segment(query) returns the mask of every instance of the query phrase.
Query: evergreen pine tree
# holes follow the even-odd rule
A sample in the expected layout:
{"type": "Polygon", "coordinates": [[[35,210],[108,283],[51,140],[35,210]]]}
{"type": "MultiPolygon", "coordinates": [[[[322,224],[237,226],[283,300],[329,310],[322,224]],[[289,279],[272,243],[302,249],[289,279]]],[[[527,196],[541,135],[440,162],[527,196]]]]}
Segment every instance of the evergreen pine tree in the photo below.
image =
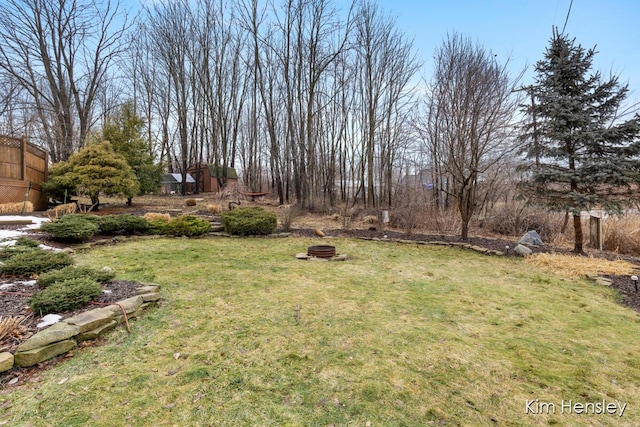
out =
{"type": "Polygon", "coordinates": [[[581,224],[581,212],[600,208],[610,214],[621,214],[624,209],[635,205],[640,199],[640,161],[638,156],[640,152],[640,118],[637,113],[633,118],[621,118],[621,107],[628,94],[628,85],[620,85],[617,75],[603,81],[600,72],[592,72],[592,61],[596,53],[594,49],[585,50],[573,40],[555,30],[543,60],[536,64],[535,84],[527,88],[532,102],[522,108],[529,118],[526,151],[527,162],[524,166],[525,178],[520,189],[527,198],[552,210],[566,212],[572,215],[575,233],[574,252],[583,253],[583,236],[581,224]]]}
{"type": "MultiPolygon", "coordinates": [[[[151,141],[144,137],[145,120],[137,115],[132,101],[123,104],[115,116],[109,117],[102,131],[102,140],[109,141],[117,153],[123,155],[133,170],[139,182],[141,194],[156,192],[161,186],[162,174],[162,165],[155,163],[151,141]]],[[[130,197],[127,204],[132,204],[130,197]]]]}
{"type": "Polygon", "coordinates": [[[71,195],[85,196],[90,198],[94,209],[98,211],[100,194],[131,197],[139,192],[139,184],[133,171],[123,156],[115,152],[108,141],[90,143],[77,152],[71,155],[68,161],[56,163],[50,168],[48,181],[42,184],[43,189],[55,198],[64,193],[71,195]]]}

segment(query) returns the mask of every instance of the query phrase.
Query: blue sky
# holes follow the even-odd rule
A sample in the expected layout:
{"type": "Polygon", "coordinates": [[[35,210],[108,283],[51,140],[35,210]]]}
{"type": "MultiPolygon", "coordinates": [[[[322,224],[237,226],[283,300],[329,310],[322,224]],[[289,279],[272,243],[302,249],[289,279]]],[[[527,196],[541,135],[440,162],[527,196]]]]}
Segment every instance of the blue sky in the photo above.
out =
{"type": "MultiPolygon", "coordinates": [[[[571,0],[378,0],[379,7],[397,20],[397,27],[412,39],[424,64],[423,69],[424,78],[431,76],[433,51],[440,46],[447,33],[455,32],[468,36],[505,60],[510,56],[514,73],[528,65],[528,70],[523,79],[524,84],[532,83],[534,62],[542,59],[552,33],[552,26],[557,26],[562,30],[571,0]]],[[[574,0],[565,32],[585,48],[596,47],[597,53],[593,66],[607,77],[611,71],[620,76],[621,82],[628,82],[630,90],[629,100],[640,101],[640,0],[574,0]]]]}

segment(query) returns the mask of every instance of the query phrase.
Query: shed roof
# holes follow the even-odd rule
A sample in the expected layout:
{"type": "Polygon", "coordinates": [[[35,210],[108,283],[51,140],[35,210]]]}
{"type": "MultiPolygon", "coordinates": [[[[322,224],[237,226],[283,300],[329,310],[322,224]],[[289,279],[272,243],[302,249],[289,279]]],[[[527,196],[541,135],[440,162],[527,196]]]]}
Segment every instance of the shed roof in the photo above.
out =
{"type": "MultiPolygon", "coordinates": [[[[201,169],[205,167],[207,168],[210,177],[221,178],[223,175],[223,167],[214,164],[208,163],[200,166],[201,169]]],[[[227,166],[226,171],[227,169],[227,179],[239,179],[236,171],[234,168],[227,166]]],[[[198,169],[198,165],[193,165],[188,169],[198,169]]]]}
{"type": "MultiPolygon", "coordinates": [[[[182,183],[182,175],[179,173],[165,173],[162,182],[162,184],[178,183],[182,183]]],[[[194,179],[190,174],[186,174],[186,182],[189,183],[195,183],[194,179]]]]}

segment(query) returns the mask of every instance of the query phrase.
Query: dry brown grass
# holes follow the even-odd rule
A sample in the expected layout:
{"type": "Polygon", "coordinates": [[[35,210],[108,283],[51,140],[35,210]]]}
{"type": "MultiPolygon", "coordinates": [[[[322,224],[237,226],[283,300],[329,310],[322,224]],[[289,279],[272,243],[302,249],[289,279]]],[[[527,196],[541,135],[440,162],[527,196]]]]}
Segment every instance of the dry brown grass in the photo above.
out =
{"type": "Polygon", "coordinates": [[[25,203],[8,203],[0,204],[0,214],[8,214],[15,213],[19,214],[23,212],[23,205],[24,207],[24,212],[34,212],[33,204],[28,201],[25,203]]]}
{"type": "MultiPolygon", "coordinates": [[[[7,337],[18,337],[24,332],[24,328],[21,324],[27,319],[23,316],[10,316],[6,317],[0,316],[0,343],[7,337]]],[[[2,351],[1,347],[0,351],[2,351]]]]}
{"type": "Polygon", "coordinates": [[[213,214],[220,214],[222,211],[222,206],[219,204],[208,204],[206,207],[207,211],[213,214]]]}
{"type": "Polygon", "coordinates": [[[621,260],[612,261],[600,258],[549,253],[539,253],[526,258],[526,262],[563,276],[573,278],[584,277],[588,275],[629,275],[637,273],[637,267],[627,261],[621,260]]]}
{"type": "Polygon", "coordinates": [[[168,222],[172,219],[171,218],[170,214],[166,213],[161,213],[149,212],[144,215],[143,218],[148,221],[160,220],[163,221],[168,222]]]}
{"type": "Polygon", "coordinates": [[[604,246],[605,250],[623,254],[634,255],[640,255],[640,218],[637,216],[626,216],[622,218],[611,217],[606,219],[603,224],[604,246]]]}
{"type": "Polygon", "coordinates": [[[53,208],[46,211],[46,216],[52,221],[61,217],[67,214],[72,214],[77,212],[78,206],[74,203],[69,203],[65,204],[59,205],[53,208]]]}

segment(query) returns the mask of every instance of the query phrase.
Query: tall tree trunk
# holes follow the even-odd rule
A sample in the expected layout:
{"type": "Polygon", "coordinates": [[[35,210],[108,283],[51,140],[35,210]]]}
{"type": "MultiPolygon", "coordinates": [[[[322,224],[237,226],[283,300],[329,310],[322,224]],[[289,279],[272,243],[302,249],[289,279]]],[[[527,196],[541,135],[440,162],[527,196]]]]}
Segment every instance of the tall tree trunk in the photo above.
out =
{"type": "Polygon", "coordinates": [[[574,229],[575,237],[574,248],[574,252],[578,254],[584,253],[583,248],[583,236],[581,220],[581,214],[573,214],[574,229]]]}

